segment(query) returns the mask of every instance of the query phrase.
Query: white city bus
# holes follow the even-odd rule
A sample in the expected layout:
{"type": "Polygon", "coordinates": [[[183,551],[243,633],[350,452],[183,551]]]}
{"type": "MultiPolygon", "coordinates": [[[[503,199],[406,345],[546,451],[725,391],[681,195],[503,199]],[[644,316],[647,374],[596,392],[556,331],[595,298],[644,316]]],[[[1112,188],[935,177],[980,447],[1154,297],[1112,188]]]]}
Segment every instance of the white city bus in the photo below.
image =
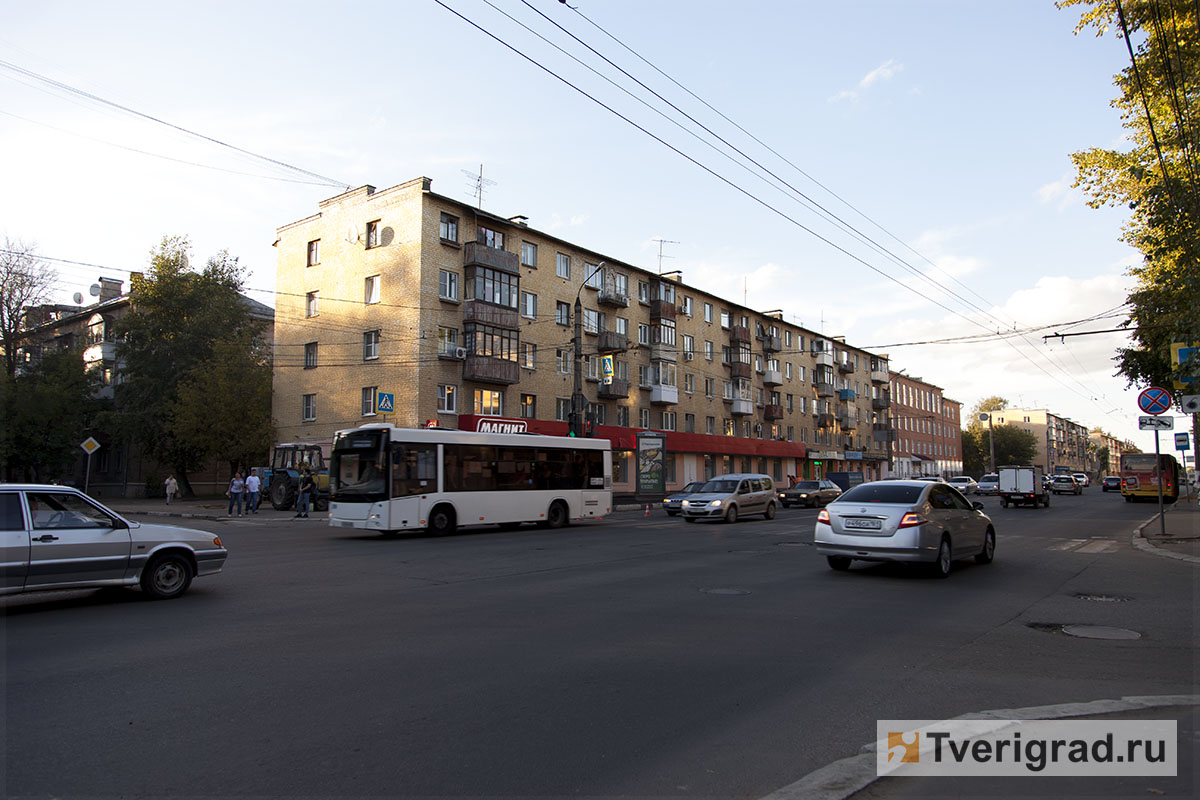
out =
{"type": "Polygon", "coordinates": [[[438,535],[448,534],[461,526],[496,524],[507,527],[530,522],[557,529],[573,519],[603,517],[612,509],[612,459],[608,440],[509,433],[484,433],[443,429],[407,429],[388,424],[371,424],[339,432],[334,436],[330,473],[330,525],[389,534],[407,530],[425,530],[438,535]]]}

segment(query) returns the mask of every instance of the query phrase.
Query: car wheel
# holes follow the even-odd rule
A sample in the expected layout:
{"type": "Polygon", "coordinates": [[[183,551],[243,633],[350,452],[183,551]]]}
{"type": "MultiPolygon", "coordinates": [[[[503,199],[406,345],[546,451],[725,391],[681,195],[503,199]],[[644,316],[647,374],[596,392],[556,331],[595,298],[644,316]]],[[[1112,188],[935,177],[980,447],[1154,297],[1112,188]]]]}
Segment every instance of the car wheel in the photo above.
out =
{"type": "Polygon", "coordinates": [[[428,523],[428,529],[429,533],[435,536],[446,536],[454,533],[456,529],[456,523],[455,514],[452,508],[446,505],[435,506],[430,515],[428,523]]]}
{"type": "Polygon", "coordinates": [[[737,506],[731,504],[728,508],[723,520],[727,523],[736,523],[738,516],[737,506]]]}
{"type": "Polygon", "coordinates": [[[985,534],[985,540],[981,552],[974,557],[978,564],[989,564],[994,560],[995,544],[995,533],[990,527],[985,534]]]}
{"type": "Polygon", "coordinates": [[[1046,495],[1043,499],[1044,506],[1049,509],[1050,503],[1050,495],[1046,495]]]}
{"type": "Polygon", "coordinates": [[[845,571],[849,569],[851,565],[851,559],[847,557],[833,556],[827,556],[827,562],[830,568],[836,571],[845,571]]]}
{"type": "Polygon", "coordinates": [[[775,518],[776,514],[776,504],[772,502],[768,504],[766,510],[764,513],[764,518],[767,520],[771,520],[775,518]]]}
{"type": "Polygon", "coordinates": [[[1130,504],[1133,500],[1133,496],[1131,495],[1125,495],[1124,498],[1126,502],[1130,502],[1130,504]]]}
{"type": "Polygon", "coordinates": [[[561,528],[567,525],[568,521],[568,514],[566,506],[560,501],[555,501],[548,510],[546,523],[547,527],[554,529],[561,528]]]}
{"type": "Polygon", "coordinates": [[[143,591],[152,599],[158,600],[175,598],[183,594],[189,586],[193,577],[193,573],[190,561],[182,554],[174,553],[165,553],[153,557],[142,572],[140,581],[143,591]]]}
{"type": "Polygon", "coordinates": [[[932,568],[933,575],[938,578],[944,578],[949,575],[952,567],[952,556],[951,543],[949,537],[943,537],[939,549],[937,560],[933,563],[932,568]]]}
{"type": "Polygon", "coordinates": [[[1001,498],[1001,504],[1002,508],[1007,508],[1008,506],[1008,502],[1007,498],[1001,498]]]}

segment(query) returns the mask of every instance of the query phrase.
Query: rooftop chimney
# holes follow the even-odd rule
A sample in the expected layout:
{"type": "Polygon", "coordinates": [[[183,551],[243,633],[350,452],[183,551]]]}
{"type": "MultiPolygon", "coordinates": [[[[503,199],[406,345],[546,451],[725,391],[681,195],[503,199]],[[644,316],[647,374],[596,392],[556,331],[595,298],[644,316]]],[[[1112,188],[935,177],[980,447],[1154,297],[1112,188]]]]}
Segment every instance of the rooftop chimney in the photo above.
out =
{"type": "Polygon", "coordinates": [[[110,278],[99,277],[100,291],[98,302],[101,303],[120,297],[123,281],[110,278]]]}

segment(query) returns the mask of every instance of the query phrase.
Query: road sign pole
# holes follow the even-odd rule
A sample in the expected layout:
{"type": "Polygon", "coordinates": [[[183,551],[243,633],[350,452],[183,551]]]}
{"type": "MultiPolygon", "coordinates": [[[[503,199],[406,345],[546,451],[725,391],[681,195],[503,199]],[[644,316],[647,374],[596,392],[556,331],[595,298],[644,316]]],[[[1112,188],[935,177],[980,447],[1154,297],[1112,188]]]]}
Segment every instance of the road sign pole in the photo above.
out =
{"type": "Polygon", "coordinates": [[[1158,493],[1158,500],[1160,524],[1160,534],[1166,538],[1164,505],[1163,496],[1159,430],[1155,430],[1155,470],[1158,493]]]}
{"type": "Polygon", "coordinates": [[[87,455],[85,470],[85,480],[84,493],[88,494],[90,479],[90,466],[92,458],[92,453],[89,451],[87,455]]]}

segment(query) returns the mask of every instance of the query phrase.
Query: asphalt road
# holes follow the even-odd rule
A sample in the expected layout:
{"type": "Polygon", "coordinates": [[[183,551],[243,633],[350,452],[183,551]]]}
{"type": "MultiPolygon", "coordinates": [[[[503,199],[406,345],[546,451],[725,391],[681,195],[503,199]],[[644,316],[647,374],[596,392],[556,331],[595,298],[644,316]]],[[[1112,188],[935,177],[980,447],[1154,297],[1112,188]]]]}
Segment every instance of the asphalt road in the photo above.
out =
{"type": "Polygon", "coordinates": [[[996,562],[986,567],[963,561],[945,582],[897,565],[863,565],[835,574],[810,547],[815,510],[783,509],[776,519],[712,525],[631,512],[561,530],[479,531],[441,539],[360,537],[327,527],[324,520],[240,520],[195,525],[220,532],[232,555],[222,575],[198,580],[179,601],[143,602],[135,591],[69,592],[4,598],[6,796],[142,795],[147,796],[614,796],[759,797],[873,740],[876,719],[937,719],[976,710],[1194,691],[1196,583],[1192,566],[1132,550],[1128,534],[1154,511],[1092,488],[1082,497],[1055,497],[1051,509],[1009,508],[984,497],[999,530],[996,562]],[[1073,623],[1119,626],[1142,633],[1134,642],[1066,637],[1055,626],[1073,623]]]}

